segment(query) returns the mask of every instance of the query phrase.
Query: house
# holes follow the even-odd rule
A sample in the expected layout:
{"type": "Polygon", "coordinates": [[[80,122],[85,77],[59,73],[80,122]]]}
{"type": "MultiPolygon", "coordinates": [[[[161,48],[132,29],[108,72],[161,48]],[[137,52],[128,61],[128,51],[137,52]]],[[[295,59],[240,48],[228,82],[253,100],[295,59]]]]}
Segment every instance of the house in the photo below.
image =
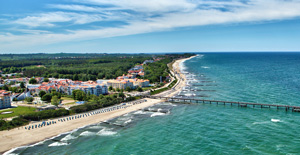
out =
{"type": "Polygon", "coordinates": [[[13,101],[15,97],[17,100],[23,100],[27,97],[32,97],[32,96],[29,89],[28,88],[22,93],[13,93],[15,94],[11,95],[10,100],[13,101]]]}
{"type": "Polygon", "coordinates": [[[148,63],[153,63],[155,61],[151,60],[145,60],[143,63],[143,65],[146,65],[148,63]]]}

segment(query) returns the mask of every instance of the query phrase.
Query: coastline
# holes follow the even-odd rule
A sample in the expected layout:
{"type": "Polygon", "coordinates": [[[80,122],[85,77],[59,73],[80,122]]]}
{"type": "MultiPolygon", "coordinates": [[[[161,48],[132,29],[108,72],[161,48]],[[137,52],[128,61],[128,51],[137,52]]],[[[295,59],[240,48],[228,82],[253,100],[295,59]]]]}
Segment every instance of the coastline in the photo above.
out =
{"type": "MultiPolygon", "coordinates": [[[[31,130],[26,130],[22,127],[17,128],[7,131],[0,131],[0,135],[1,139],[0,144],[0,153],[9,152],[17,148],[29,145],[32,145],[45,140],[50,139],[59,135],[63,134],[94,124],[107,120],[115,118],[131,112],[151,106],[164,101],[165,100],[145,98],[147,101],[140,104],[133,105],[125,109],[121,109],[104,113],[98,114],[83,118],[65,122],[61,122],[53,125],[42,127],[44,128],[38,128],[31,130]]],[[[187,60],[197,56],[197,55],[191,57],[177,60],[173,63],[173,68],[176,74],[175,75],[178,80],[173,91],[171,90],[165,92],[160,93],[160,95],[169,97],[173,96],[179,92],[185,85],[185,76],[181,72],[180,68],[180,64],[187,60]]]]}

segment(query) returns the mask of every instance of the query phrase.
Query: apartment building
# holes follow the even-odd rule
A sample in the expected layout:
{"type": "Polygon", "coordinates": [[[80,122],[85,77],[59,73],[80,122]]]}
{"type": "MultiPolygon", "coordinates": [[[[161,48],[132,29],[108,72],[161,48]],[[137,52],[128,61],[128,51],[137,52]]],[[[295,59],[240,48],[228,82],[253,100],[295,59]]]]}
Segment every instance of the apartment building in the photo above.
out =
{"type": "Polygon", "coordinates": [[[10,101],[11,92],[6,91],[4,90],[0,90],[0,109],[8,108],[11,107],[11,99],[10,101]]]}

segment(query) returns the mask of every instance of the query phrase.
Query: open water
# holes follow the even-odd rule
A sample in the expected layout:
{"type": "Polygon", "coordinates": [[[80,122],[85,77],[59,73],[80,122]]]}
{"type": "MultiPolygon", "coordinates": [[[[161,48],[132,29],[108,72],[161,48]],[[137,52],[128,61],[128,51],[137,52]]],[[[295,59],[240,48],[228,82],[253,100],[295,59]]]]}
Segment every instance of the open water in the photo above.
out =
{"type": "MultiPolygon", "coordinates": [[[[32,146],[22,147],[9,152],[13,154],[56,154],[84,154],[145,155],[181,155],[185,154],[189,155],[228,154],[232,155],[249,154],[300,154],[300,113],[294,113],[281,110],[262,108],[243,108],[235,106],[228,106],[211,104],[184,104],[162,103],[151,107],[146,111],[140,110],[103,123],[93,125],[79,129],[39,143],[32,146]]],[[[188,77],[188,86],[177,97],[190,97],[221,100],[252,102],[274,104],[295,105],[300,106],[300,53],[211,53],[209,54],[200,54],[196,57],[187,61],[182,64],[183,70],[190,73],[188,77]]]]}

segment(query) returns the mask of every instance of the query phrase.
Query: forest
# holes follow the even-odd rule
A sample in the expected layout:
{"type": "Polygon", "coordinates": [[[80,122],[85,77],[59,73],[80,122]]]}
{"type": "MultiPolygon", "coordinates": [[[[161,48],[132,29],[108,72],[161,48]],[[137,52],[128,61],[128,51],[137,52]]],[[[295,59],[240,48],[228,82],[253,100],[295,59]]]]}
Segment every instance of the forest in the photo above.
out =
{"type": "Polygon", "coordinates": [[[145,70],[145,79],[149,79],[151,83],[152,82],[160,82],[160,76],[163,76],[163,81],[168,74],[168,69],[166,64],[177,58],[191,56],[191,54],[119,54],[66,54],[62,53],[60,54],[6,54],[0,55],[0,69],[2,72],[2,74],[17,73],[17,77],[30,77],[61,78],[84,81],[90,80],[103,79],[112,79],[127,73],[127,71],[135,65],[143,63],[146,60],[152,60],[155,58],[161,58],[161,60],[154,63],[150,63],[146,65],[145,70]]]}

